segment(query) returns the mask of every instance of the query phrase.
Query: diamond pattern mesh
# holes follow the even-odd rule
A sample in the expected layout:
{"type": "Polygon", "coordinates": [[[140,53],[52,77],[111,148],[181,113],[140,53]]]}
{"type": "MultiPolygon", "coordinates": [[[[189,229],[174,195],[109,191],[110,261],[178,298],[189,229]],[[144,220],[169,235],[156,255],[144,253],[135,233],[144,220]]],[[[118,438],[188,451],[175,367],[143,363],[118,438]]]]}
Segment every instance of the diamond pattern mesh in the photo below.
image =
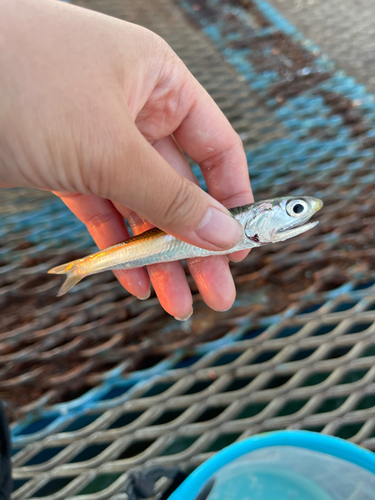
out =
{"type": "Polygon", "coordinates": [[[370,0],[347,0],[343,2],[339,0],[331,0],[327,2],[323,0],[312,0],[308,1],[294,0],[271,0],[271,3],[307,36],[319,44],[326,53],[339,64],[340,68],[356,78],[356,80],[366,85],[372,93],[375,89],[375,67],[374,52],[375,48],[374,41],[375,28],[374,13],[374,3],[370,0]]]}
{"type": "MultiPolygon", "coordinates": [[[[84,228],[59,200],[44,193],[19,190],[1,190],[0,297],[0,396],[5,400],[12,423],[15,489],[13,500],[30,498],[127,499],[124,489],[130,470],[157,465],[181,465],[188,473],[217,451],[235,441],[260,432],[277,429],[306,429],[336,435],[375,450],[375,307],[373,165],[373,124],[375,117],[373,95],[342,71],[268,4],[260,0],[210,0],[180,1],[80,0],[81,5],[145,25],[165,38],[216,100],[244,141],[256,199],[287,194],[309,194],[321,197],[325,203],[318,227],[297,239],[253,250],[245,261],[232,267],[238,292],[233,309],[221,314],[208,310],[194,287],[194,316],[183,324],[167,317],[154,297],[143,303],[126,294],[109,272],[84,279],[71,294],[56,298],[60,277],[45,274],[48,268],[89,253],[94,247],[84,228]]],[[[159,492],[165,490],[165,480],[156,485],[159,492]]]]}

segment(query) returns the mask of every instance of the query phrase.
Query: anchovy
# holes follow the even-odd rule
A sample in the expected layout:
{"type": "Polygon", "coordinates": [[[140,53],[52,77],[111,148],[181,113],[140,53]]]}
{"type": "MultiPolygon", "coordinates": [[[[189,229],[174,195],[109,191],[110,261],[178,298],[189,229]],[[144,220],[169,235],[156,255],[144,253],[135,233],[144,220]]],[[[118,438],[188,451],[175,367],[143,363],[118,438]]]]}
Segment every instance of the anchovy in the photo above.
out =
{"type": "Polygon", "coordinates": [[[67,277],[57,296],[63,295],[82,279],[87,276],[109,270],[131,269],[145,266],[156,263],[167,262],[191,258],[227,254],[285,240],[298,235],[316,226],[319,222],[306,223],[316,211],[321,209],[323,203],[319,198],[305,197],[284,197],[267,200],[228,210],[233,217],[239,221],[243,229],[243,237],[232,249],[220,251],[210,251],[184,242],[158,229],[154,228],[122,242],[83,258],[55,267],[47,272],[54,274],[65,274],[67,277]]]}

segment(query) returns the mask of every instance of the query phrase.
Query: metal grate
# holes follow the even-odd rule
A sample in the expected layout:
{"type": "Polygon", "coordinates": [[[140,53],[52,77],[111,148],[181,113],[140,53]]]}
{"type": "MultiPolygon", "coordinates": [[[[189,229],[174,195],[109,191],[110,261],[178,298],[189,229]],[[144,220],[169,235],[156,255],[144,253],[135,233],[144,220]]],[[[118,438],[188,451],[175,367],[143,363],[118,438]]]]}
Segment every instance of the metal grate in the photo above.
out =
{"type": "Polygon", "coordinates": [[[375,89],[375,60],[374,55],[375,45],[374,38],[375,32],[374,3],[370,0],[347,0],[343,2],[339,0],[331,0],[327,2],[323,0],[312,0],[308,1],[294,0],[271,0],[271,3],[306,35],[320,45],[326,54],[336,61],[343,70],[360,82],[366,85],[372,93],[375,89]]]}
{"type": "Polygon", "coordinates": [[[15,500],[28,498],[127,499],[123,491],[130,470],[156,465],[182,465],[188,472],[224,446],[250,435],[272,429],[299,428],[334,434],[375,450],[375,252],[375,219],[373,149],[374,97],[340,70],[264,1],[236,0],[153,1],[141,0],[83,0],[78,3],[147,26],[167,40],[220,105],[244,141],[256,198],[304,193],[319,196],[326,202],[317,228],[298,239],[254,250],[244,262],[233,266],[238,293],[234,308],[221,314],[208,310],[194,288],[194,316],[183,325],[166,316],[154,298],[142,303],[128,295],[110,273],[88,277],[63,299],[55,297],[60,278],[44,274],[48,268],[90,252],[93,244],[83,226],[59,200],[44,193],[18,190],[1,191],[0,302],[0,396],[6,400],[13,425],[15,500]]]}

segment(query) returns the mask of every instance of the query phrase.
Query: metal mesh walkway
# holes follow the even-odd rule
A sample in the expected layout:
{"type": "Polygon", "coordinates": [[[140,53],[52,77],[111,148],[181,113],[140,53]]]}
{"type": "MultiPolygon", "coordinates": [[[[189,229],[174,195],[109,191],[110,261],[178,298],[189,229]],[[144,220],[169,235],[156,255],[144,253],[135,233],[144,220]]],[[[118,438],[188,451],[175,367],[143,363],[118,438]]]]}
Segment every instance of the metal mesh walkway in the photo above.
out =
{"type": "MultiPolygon", "coordinates": [[[[89,277],[63,298],[56,298],[60,277],[45,274],[49,268],[91,252],[94,244],[83,226],[58,199],[44,193],[19,190],[2,190],[0,209],[0,396],[5,400],[12,422],[15,488],[13,499],[127,499],[124,489],[129,471],[154,465],[180,465],[188,472],[217,451],[236,440],[270,429],[310,429],[346,438],[375,451],[375,211],[374,190],[375,100],[362,84],[347,75],[263,0],[153,0],[81,0],[78,4],[147,26],[166,39],[219,104],[244,141],[256,199],[291,194],[306,194],[321,197],[325,203],[318,227],[297,239],[253,250],[244,262],[233,266],[238,295],[232,310],[220,314],[207,309],[194,287],[194,316],[182,324],[166,316],[154,297],[143,303],[129,296],[109,273],[89,277]]],[[[165,490],[165,482],[159,482],[158,491],[165,490]]]]}

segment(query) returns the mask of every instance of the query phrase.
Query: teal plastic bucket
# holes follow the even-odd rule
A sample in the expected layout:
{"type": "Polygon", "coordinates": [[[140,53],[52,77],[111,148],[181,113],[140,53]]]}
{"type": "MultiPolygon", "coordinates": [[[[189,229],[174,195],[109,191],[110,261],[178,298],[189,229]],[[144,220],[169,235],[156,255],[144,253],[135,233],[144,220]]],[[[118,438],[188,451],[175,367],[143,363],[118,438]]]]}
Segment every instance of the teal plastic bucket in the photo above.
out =
{"type": "Polygon", "coordinates": [[[195,470],[175,491],[167,500],[375,500],[375,454],[341,439],[321,434],[304,431],[279,431],[255,436],[232,445],[218,453],[195,470]]]}

